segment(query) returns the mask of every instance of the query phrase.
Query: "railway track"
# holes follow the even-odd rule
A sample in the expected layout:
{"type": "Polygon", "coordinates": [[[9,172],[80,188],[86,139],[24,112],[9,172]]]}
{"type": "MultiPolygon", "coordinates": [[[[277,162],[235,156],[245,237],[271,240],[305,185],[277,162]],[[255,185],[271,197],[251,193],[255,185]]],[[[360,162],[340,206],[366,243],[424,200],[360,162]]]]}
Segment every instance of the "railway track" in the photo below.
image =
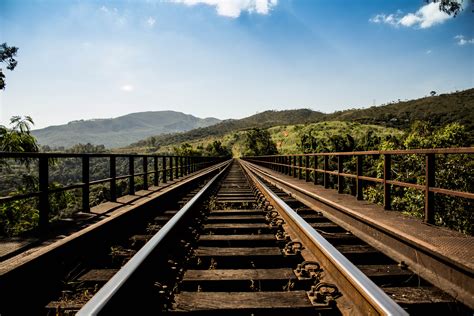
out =
{"type": "Polygon", "coordinates": [[[410,270],[402,263],[396,262],[328,219],[321,212],[311,209],[253,172],[251,163],[234,161],[226,166],[222,164],[217,175],[195,183],[167,203],[160,204],[161,209],[148,215],[148,221],[120,226],[128,232],[107,237],[101,250],[81,257],[65,278],[53,282],[55,295],[43,311],[49,315],[105,315],[128,314],[173,314],[220,315],[227,313],[234,315],[321,315],[386,314],[390,315],[421,314],[471,315],[472,311],[410,270]]]}
{"type": "Polygon", "coordinates": [[[79,315],[149,312],[154,311],[169,314],[218,314],[227,313],[243,315],[293,314],[304,315],[329,314],[391,314],[396,315],[430,313],[470,314],[470,310],[410,271],[402,264],[395,262],[326,218],[321,213],[308,208],[276,187],[268,186],[244,165],[234,161],[228,170],[223,171],[204,187],[79,311],[79,315]]]}

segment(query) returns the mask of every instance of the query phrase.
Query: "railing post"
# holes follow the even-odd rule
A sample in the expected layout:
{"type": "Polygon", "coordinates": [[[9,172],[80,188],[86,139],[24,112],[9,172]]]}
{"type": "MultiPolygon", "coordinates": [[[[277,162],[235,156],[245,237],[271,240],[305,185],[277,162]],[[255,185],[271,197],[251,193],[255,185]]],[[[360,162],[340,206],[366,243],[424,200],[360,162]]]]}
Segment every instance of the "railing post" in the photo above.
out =
{"type": "Polygon", "coordinates": [[[85,212],[90,212],[89,195],[90,197],[90,179],[89,175],[90,171],[90,163],[89,156],[86,155],[82,157],[82,180],[83,184],[82,191],[82,211],[85,212]]]}
{"type": "Polygon", "coordinates": [[[298,156],[298,179],[302,179],[302,156],[298,156]]]}
{"type": "Polygon", "coordinates": [[[117,198],[116,181],[116,157],[114,156],[110,156],[109,168],[110,170],[110,199],[112,202],[116,202],[117,198]]]}
{"type": "Polygon", "coordinates": [[[147,156],[143,156],[143,174],[144,172],[143,179],[143,184],[144,190],[147,190],[148,188],[148,161],[147,156]]]}
{"type": "Polygon", "coordinates": [[[177,156],[175,156],[175,177],[176,179],[179,178],[179,167],[180,169],[179,162],[179,157],[177,156]]]}
{"type": "Polygon", "coordinates": [[[329,174],[327,172],[329,168],[329,157],[328,155],[324,155],[324,179],[323,183],[325,188],[329,188],[329,174]]]}
{"type": "Polygon", "coordinates": [[[434,208],[435,200],[435,196],[434,192],[430,192],[430,188],[435,186],[435,154],[426,154],[425,173],[425,220],[427,223],[434,224],[435,222],[435,212],[434,208]]]}
{"type": "Polygon", "coordinates": [[[391,180],[391,155],[389,154],[384,154],[384,183],[383,181],[384,189],[384,209],[387,210],[391,210],[391,185],[386,182],[390,180],[391,180]]]}
{"type": "Polygon", "coordinates": [[[129,193],[130,195],[134,195],[135,193],[135,178],[134,173],[135,175],[134,168],[134,158],[133,156],[129,156],[129,193]]]}
{"type": "Polygon", "coordinates": [[[308,182],[310,181],[310,174],[308,169],[309,167],[309,158],[310,158],[309,156],[305,156],[305,181],[308,182]]]}
{"type": "Polygon", "coordinates": [[[356,196],[357,200],[363,200],[363,180],[359,178],[362,176],[363,176],[363,156],[361,155],[357,155],[357,163],[356,170],[357,168],[356,188],[356,196]]]}
{"type": "Polygon", "coordinates": [[[162,159],[162,181],[163,183],[167,183],[167,172],[166,167],[167,169],[166,162],[166,156],[163,156],[162,159]]]}
{"type": "Polygon", "coordinates": [[[173,181],[173,156],[170,156],[169,159],[169,180],[172,181],[173,181]]]}
{"type": "Polygon", "coordinates": [[[185,167],[184,165],[185,157],[180,157],[180,164],[181,168],[180,166],[181,177],[183,177],[185,174],[185,167]]]}
{"type": "Polygon", "coordinates": [[[345,158],[341,155],[338,155],[338,179],[337,177],[338,183],[338,193],[343,193],[344,189],[344,176],[341,175],[342,172],[343,174],[343,158],[345,158]]]}
{"type": "Polygon", "coordinates": [[[159,186],[159,179],[158,162],[158,157],[156,156],[154,156],[154,165],[153,163],[154,171],[154,186],[159,186]]]}
{"type": "Polygon", "coordinates": [[[295,177],[295,179],[298,175],[296,171],[297,157],[295,156],[293,156],[293,177],[295,177]]]}
{"type": "Polygon", "coordinates": [[[42,155],[39,159],[39,206],[39,221],[38,225],[39,233],[43,235],[48,232],[49,222],[49,170],[49,166],[48,157],[42,155]]]}
{"type": "Polygon", "coordinates": [[[318,156],[314,155],[313,158],[314,159],[313,163],[314,169],[313,173],[314,179],[314,183],[315,185],[318,184],[318,175],[316,169],[318,169],[318,156]]]}
{"type": "Polygon", "coordinates": [[[292,160],[291,156],[287,156],[286,159],[286,163],[287,175],[292,176],[292,170],[291,166],[292,160]]]}

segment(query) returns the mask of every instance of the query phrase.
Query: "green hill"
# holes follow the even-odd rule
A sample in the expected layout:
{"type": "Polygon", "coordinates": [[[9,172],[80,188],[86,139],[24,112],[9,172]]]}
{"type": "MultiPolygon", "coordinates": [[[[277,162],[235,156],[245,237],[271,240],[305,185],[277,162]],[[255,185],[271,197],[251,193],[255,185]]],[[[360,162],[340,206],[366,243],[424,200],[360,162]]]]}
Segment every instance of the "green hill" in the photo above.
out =
{"type": "Polygon", "coordinates": [[[419,120],[428,121],[434,126],[442,126],[454,122],[458,122],[466,127],[468,131],[472,131],[474,127],[474,89],[469,89],[464,91],[448,94],[442,94],[438,96],[426,97],[408,101],[395,103],[383,106],[375,106],[365,109],[354,109],[336,112],[326,116],[326,120],[349,121],[357,122],[365,124],[373,124],[399,128],[404,129],[409,128],[413,122],[419,120]]]}
{"type": "Polygon", "coordinates": [[[160,147],[174,145],[185,142],[195,143],[207,139],[219,139],[230,133],[255,128],[267,128],[276,126],[315,123],[325,121],[343,121],[397,128],[402,129],[408,129],[413,122],[420,120],[428,121],[434,126],[442,126],[452,122],[458,122],[464,125],[471,134],[474,129],[474,89],[469,89],[464,91],[423,98],[381,106],[372,107],[365,109],[353,109],[326,114],[308,109],[303,109],[279,111],[267,111],[239,120],[226,120],[212,126],[196,129],[181,133],[166,134],[150,137],[131,144],[128,148],[134,148],[134,150],[140,150],[144,148],[155,149],[160,147]]]}
{"type": "Polygon", "coordinates": [[[107,147],[118,147],[127,145],[149,136],[166,133],[181,132],[212,125],[221,121],[215,118],[207,118],[203,119],[179,112],[171,111],[151,111],[134,113],[115,118],[72,121],[65,125],[51,126],[43,129],[33,130],[32,133],[41,145],[48,145],[51,147],[70,147],[79,143],[89,143],[97,145],[103,144],[107,147]]]}

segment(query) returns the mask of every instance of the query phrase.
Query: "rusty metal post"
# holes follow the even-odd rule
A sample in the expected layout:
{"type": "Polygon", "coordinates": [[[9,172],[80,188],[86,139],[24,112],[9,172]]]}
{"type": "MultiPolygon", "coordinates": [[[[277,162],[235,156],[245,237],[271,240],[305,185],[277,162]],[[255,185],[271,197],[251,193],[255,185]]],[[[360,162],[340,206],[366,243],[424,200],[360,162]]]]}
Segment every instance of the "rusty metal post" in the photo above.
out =
{"type": "Polygon", "coordinates": [[[309,156],[305,156],[305,181],[308,182],[310,181],[310,173],[308,169],[309,167],[309,158],[310,158],[309,156]]]}
{"type": "Polygon", "coordinates": [[[298,156],[298,179],[302,179],[303,178],[302,175],[302,156],[298,156]]]}
{"type": "Polygon", "coordinates": [[[430,187],[435,187],[435,154],[426,154],[425,173],[425,219],[424,219],[427,223],[434,224],[435,222],[435,193],[430,191],[430,187]]]}
{"type": "Polygon", "coordinates": [[[327,172],[329,168],[329,156],[325,155],[324,158],[324,169],[323,167],[324,173],[324,179],[323,183],[325,188],[329,188],[329,174],[327,172]]]}
{"type": "Polygon", "coordinates": [[[318,175],[316,169],[318,169],[318,156],[314,155],[313,157],[314,161],[313,160],[314,172],[313,170],[314,183],[315,185],[318,184],[318,175]]]}
{"type": "Polygon", "coordinates": [[[179,157],[177,156],[175,156],[175,177],[176,179],[179,178],[179,167],[180,169],[179,162],[179,157]]]}
{"type": "Polygon", "coordinates": [[[170,156],[169,159],[169,180],[172,181],[173,181],[173,156],[170,156]]]}
{"type": "Polygon", "coordinates": [[[298,175],[296,169],[297,162],[297,158],[295,155],[293,158],[293,177],[295,177],[295,179],[298,175]]]}
{"type": "Polygon", "coordinates": [[[142,160],[143,166],[143,174],[144,172],[143,179],[143,189],[146,190],[148,189],[148,160],[146,156],[143,156],[142,160]]]}
{"type": "Polygon", "coordinates": [[[384,154],[384,183],[383,181],[384,189],[384,209],[387,210],[391,210],[391,185],[386,182],[391,179],[391,155],[389,154],[384,154]]]}
{"type": "Polygon", "coordinates": [[[109,168],[110,170],[110,199],[113,203],[114,202],[117,200],[117,195],[116,176],[116,157],[114,156],[110,156],[109,168]]]}
{"type": "Polygon", "coordinates": [[[159,184],[159,179],[158,162],[158,157],[156,156],[153,157],[154,161],[153,163],[154,173],[154,186],[158,186],[159,184]]]}
{"type": "Polygon", "coordinates": [[[363,156],[361,155],[357,155],[357,163],[356,167],[357,169],[356,188],[356,196],[357,200],[363,200],[363,180],[358,177],[364,176],[363,175],[363,156]]]}
{"type": "Polygon", "coordinates": [[[82,190],[82,211],[85,212],[90,212],[89,198],[90,194],[90,174],[89,176],[90,168],[90,163],[89,156],[85,155],[86,156],[82,156],[82,181],[83,185],[82,190]]]}
{"type": "Polygon", "coordinates": [[[166,156],[163,156],[162,159],[162,181],[163,183],[167,183],[167,173],[166,166],[167,168],[166,163],[166,156]]]}
{"type": "Polygon", "coordinates": [[[134,158],[133,156],[129,156],[129,193],[130,195],[134,195],[135,193],[135,179],[134,162],[134,158]]]}
{"type": "Polygon", "coordinates": [[[344,157],[340,155],[337,156],[338,160],[338,175],[337,179],[338,185],[338,193],[343,193],[344,189],[344,176],[341,175],[342,172],[343,174],[343,159],[344,157]]]}
{"type": "Polygon", "coordinates": [[[39,232],[42,236],[47,233],[49,226],[49,190],[49,166],[48,157],[42,155],[39,159],[39,206],[38,204],[39,212],[39,221],[38,226],[39,232]]]}

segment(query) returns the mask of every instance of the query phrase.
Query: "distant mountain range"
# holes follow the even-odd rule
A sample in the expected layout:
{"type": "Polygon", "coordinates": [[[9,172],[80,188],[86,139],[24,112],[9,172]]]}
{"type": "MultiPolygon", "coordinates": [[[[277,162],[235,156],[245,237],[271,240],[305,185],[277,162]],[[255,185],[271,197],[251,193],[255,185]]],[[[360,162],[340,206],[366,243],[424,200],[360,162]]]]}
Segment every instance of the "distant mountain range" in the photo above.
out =
{"type": "Polygon", "coordinates": [[[51,147],[58,147],[63,146],[67,148],[79,143],[89,143],[97,145],[102,144],[109,148],[121,147],[153,135],[158,135],[166,133],[172,133],[183,132],[216,124],[221,120],[214,118],[200,118],[179,112],[171,111],[150,111],[144,112],[133,113],[115,118],[107,119],[98,119],[73,121],[63,125],[51,126],[41,129],[33,130],[32,133],[37,139],[40,145],[47,145],[51,147]]]}
{"type": "MultiPolygon", "coordinates": [[[[178,144],[184,142],[191,142],[208,137],[219,138],[230,132],[239,131],[254,128],[267,128],[275,126],[311,123],[326,121],[340,121],[357,122],[363,124],[371,124],[402,129],[407,129],[416,121],[428,121],[434,126],[442,126],[454,122],[458,122],[466,127],[467,131],[474,132],[474,88],[448,94],[442,94],[408,101],[396,102],[386,105],[360,109],[351,109],[328,114],[308,109],[302,109],[278,111],[266,111],[252,116],[237,120],[224,120],[217,124],[180,133],[165,134],[149,137],[131,144],[128,148],[157,147],[178,144]]],[[[474,142],[474,135],[472,141],[474,142]]]]}

